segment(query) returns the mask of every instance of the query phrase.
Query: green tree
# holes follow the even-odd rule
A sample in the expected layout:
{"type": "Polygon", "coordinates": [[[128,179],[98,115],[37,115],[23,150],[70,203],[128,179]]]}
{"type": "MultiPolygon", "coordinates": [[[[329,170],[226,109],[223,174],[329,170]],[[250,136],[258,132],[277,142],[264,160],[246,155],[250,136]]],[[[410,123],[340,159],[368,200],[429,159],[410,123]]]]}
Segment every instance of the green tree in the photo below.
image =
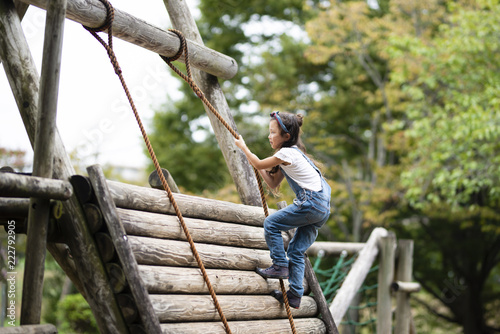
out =
{"type": "Polygon", "coordinates": [[[414,220],[418,222],[417,228],[405,230],[425,251],[415,260],[416,276],[427,289],[447,307],[450,313],[435,312],[448,320],[462,325],[465,333],[492,333],[500,330],[498,319],[498,303],[500,292],[497,284],[500,259],[500,217],[499,213],[500,161],[500,127],[499,96],[500,82],[498,54],[499,50],[498,31],[500,8],[498,1],[478,1],[470,5],[450,3],[448,19],[430,43],[417,38],[393,37],[390,52],[395,64],[393,83],[401,85],[410,99],[406,122],[392,124],[392,129],[403,129],[410,148],[404,162],[407,166],[401,181],[406,190],[405,197],[415,210],[414,220]],[[413,66],[418,63],[418,72],[413,66]]]}
{"type": "Polygon", "coordinates": [[[97,323],[87,302],[81,294],[71,294],[73,295],[68,295],[58,303],[56,314],[58,321],[61,325],[58,329],[61,333],[98,333],[97,323]]]}

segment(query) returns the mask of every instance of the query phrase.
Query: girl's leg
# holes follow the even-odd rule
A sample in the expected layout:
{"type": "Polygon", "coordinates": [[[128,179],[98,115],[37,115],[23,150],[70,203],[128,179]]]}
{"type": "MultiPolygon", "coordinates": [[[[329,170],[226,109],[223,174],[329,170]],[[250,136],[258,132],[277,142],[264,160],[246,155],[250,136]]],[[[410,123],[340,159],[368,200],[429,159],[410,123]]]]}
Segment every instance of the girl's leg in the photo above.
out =
{"type": "Polygon", "coordinates": [[[288,261],[286,255],[282,236],[280,231],[289,229],[291,228],[286,226],[286,218],[288,214],[286,208],[276,212],[265,219],[264,224],[264,234],[266,242],[270,250],[270,256],[274,264],[278,265],[282,267],[288,267],[288,261]]]}
{"type": "Polygon", "coordinates": [[[304,255],[306,251],[315,241],[318,233],[316,225],[308,225],[297,228],[295,234],[288,247],[287,253],[289,258],[289,278],[290,290],[296,297],[302,297],[304,291],[303,284],[305,265],[304,255]]]}

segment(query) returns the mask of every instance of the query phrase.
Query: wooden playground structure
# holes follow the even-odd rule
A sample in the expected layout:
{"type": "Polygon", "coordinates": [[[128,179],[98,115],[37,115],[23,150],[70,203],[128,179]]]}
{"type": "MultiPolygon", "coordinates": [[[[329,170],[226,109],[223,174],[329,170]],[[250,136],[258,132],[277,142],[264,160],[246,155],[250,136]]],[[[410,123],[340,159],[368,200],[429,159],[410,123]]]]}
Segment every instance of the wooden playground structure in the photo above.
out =
{"type": "MultiPolygon", "coordinates": [[[[34,151],[33,174],[23,175],[6,168],[0,174],[0,216],[4,219],[16,219],[16,233],[27,233],[26,263],[23,284],[20,327],[7,333],[55,333],[57,329],[51,325],[40,325],[41,304],[45,255],[47,249],[90,305],[101,333],[335,333],[374,262],[379,261],[377,300],[377,333],[414,333],[408,295],[419,290],[418,284],[412,282],[412,240],[397,240],[393,234],[381,228],[375,228],[366,243],[316,242],[307,253],[313,257],[320,252],[336,256],[343,251],[357,254],[357,258],[332,302],[326,301],[307,256],[305,284],[306,292],[300,308],[291,310],[269,294],[273,290],[283,288],[277,280],[265,280],[253,271],[257,267],[268,267],[271,263],[263,233],[265,213],[259,206],[258,186],[250,166],[235,147],[233,138],[207,110],[219,143],[243,204],[238,204],[175,193],[175,184],[166,171],[159,190],[106,180],[99,165],[87,167],[88,176],[76,175],[55,125],[62,33],[66,17],[88,27],[100,27],[107,18],[106,6],[98,0],[24,0],[20,1],[0,0],[0,56],[34,151]],[[37,72],[19,22],[30,4],[47,10],[46,36],[41,76],[37,72]],[[179,224],[177,204],[189,233],[179,224]],[[201,269],[190,241],[196,242],[196,251],[203,264],[201,269]],[[392,293],[396,294],[395,313],[392,300],[392,293]],[[211,284],[216,298],[207,288],[211,284]]],[[[217,78],[230,79],[237,71],[237,63],[228,57],[205,47],[185,2],[180,0],[164,0],[172,25],[186,36],[194,80],[209,101],[232,128],[236,128],[217,78]]],[[[115,10],[113,35],[167,57],[174,57],[182,45],[175,33],[157,28],[126,13],[115,10]]],[[[7,328],[0,328],[0,333],[6,333],[7,328]]],[[[292,237],[286,233],[285,243],[292,237]]]]}

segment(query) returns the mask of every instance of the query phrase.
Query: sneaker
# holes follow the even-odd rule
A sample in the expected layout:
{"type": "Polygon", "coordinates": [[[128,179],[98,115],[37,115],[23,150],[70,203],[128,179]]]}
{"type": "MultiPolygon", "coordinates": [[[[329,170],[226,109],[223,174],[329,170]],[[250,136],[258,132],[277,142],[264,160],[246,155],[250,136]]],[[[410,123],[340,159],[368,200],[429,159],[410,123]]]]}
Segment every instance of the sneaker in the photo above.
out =
{"type": "MultiPolygon", "coordinates": [[[[287,291],[287,296],[290,308],[291,307],[297,309],[299,309],[301,301],[301,297],[298,297],[293,294],[289,291],[287,291]]],[[[282,292],[278,290],[273,290],[271,293],[272,296],[277,299],[280,303],[284,304],[284,301],[282,292]]]]}
{"type": "Polygon", "coordinates": [[[289,275],[289,272],[288,267],[285,267],[273,264],[272,266],[266,269],[256,268],[256,272],[260,275],[265,278],[288,279],[289,275]]]}

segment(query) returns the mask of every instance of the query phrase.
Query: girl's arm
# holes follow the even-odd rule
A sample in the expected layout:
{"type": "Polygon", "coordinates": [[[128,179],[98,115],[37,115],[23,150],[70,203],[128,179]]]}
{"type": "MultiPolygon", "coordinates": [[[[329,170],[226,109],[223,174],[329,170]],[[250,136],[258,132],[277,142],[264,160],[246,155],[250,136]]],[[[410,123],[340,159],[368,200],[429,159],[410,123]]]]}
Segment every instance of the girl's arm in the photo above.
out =
{"type": "Polygon", "coordinates": [[[264,159],[260,159],[253,153],[249,149],[241,136],[235,140],[236,146],[240,148],[245,154],[250,163],[258,170],[263,177],[266,182],[271,188],[275,188],[280,184],[284,177],[280,170],[278,173],[272,175],[266,170],[271,168],[284,162],[284,161],[273,156],[264,159]]]}
{"type": "Polygon", "coordinates": [[[276,173],[272,174],[270,174],[268,170],[259,170],[259,171],[262,176],[264,180],[268,185],[270,188],[274,189],[279,186],[283,179],[284,179],[284,175],[281,170],[280,168],[276,173]]]}

